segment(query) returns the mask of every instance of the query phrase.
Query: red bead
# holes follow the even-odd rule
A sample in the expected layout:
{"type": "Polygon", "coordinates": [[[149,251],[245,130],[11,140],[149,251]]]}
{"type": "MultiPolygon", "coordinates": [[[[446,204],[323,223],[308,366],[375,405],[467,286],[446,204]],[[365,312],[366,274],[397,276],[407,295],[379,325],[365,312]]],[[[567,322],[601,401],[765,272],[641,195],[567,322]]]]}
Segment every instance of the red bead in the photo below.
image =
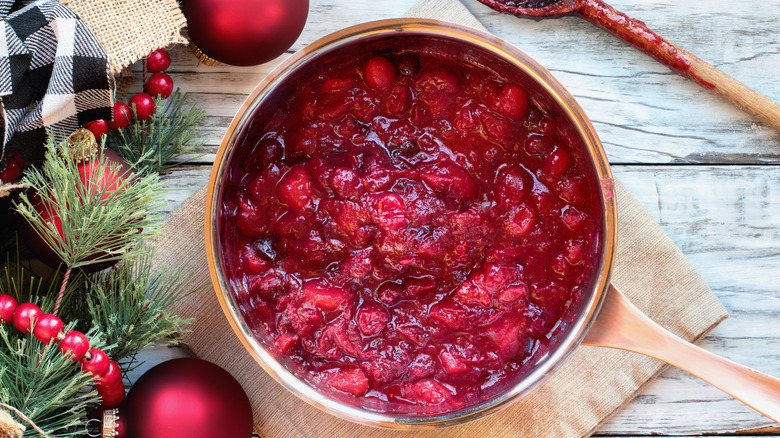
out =
{"type": "Polygon", "coordinates": [[[110,360],[102,350],[95,348],[93,348],[87,351],[89,357],[85,356],[82,362],[82,371],[91,373],[95,376],[104,376],[108,370],[110,360]]]}
{"type": "Polygon", "coordinates": [[[84,125],[84,129],[85,128],[92,132],[95,137],[99,142],[102,138],[109,133],[110,129],[108,121],[102,119],[98,119],[88,123],[84,125]]]}
{"type": "Polygon", "coordinates": [[[32,331],[32,327],[35,321],[39,318],[42,313],[41,309],[37,305],[30,303],[23,303],[18,306],[15,311],[13,317],[13,323],[18,330],[28,333],[32,331]]]}
{"type": "Polygon", "coordinates": [[[113,109],[113,120],[108,122],[109,127],[113,130],[117,130],[122,129],[128,127],[131,121],[131,114],[132,114],[128,105],[122,102],[115,102],[113,109]]]}
{"type": "Polygon", "coordinates": [[[146,93],[138,93],[131,97],[129,103],[131,107],[134,107],[135,111],[136,120],[145,120],[151,117],[155,111],[155,105],[154,101],[150,95],[146,93]]]}
{"type": "Polygon", "coordinates": [[[5,323],[12,322],[14,313],[19,303],[11,296],[6,294],[0,294],[0,322],[5,323]]]}
{"type": "Polygon", "coordinates": [[[102,400],[101,406],[108,408],[112,408],[116,407],[124,400],[125,396],[125,390],[124,386],[120,384],[116,386],[104,389],[98,388],[98,393],[102,400]]]}
{"type": "Polygon", "coordinates": [[[0,183],[8,183],[13,182],[17,180],[21,174],[21,167],[14,157],[7,157],[5,169],[0,173],[0,183]]]}
{"type": "Polygon", "coordinates": [[[79,361],[83,359],[89,348],[89,340],[85,335],[77,331],[71,331],[66,334],[59,344],[60,353],[74,361],[79,361]]]}
{"type": "Polygon", "coordinates": [[[113,360],[109,360],[107,371],[102,375],[97,375],[96,386],[99,388],[109,388],[122,383],[122,376],[121,371],[117,364],[113,360]]]}
{"type": "Polygon", "coordinates": [[[55,315],[46,313],[40,316],[40,317],[34,327],[33,332],[34,335],[41,343],[48,344],[52,339],[56,339],[63,329],[64,325],[60,318],[55,315]]]}
{"type": "Polygon", "coordinates": [[[147,56],[146,61],[146,67],[148,71],[154,73],[163,71],[169,68],[171,61],[170,56],[167,50],[163,49],[159,49],[152,52],[147,56]]]}
{"type": "Polygon", "coordinates": [[[169,75],[165,73],[160,72],[152,74],[146,83],[146,91],[151,95],[156,97],[159,96],[164,99],[169,97],[172,94],[174,85],[173,81],[169,75]]]}

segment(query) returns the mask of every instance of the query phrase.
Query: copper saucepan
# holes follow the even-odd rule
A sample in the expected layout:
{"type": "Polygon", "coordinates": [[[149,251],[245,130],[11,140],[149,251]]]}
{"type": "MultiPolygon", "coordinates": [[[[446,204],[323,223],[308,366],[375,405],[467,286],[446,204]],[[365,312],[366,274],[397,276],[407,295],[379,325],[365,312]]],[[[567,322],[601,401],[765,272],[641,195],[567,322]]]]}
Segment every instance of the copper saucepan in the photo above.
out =
{"type": "Polygon", "coordinates": [[[611,174],[605,153],[593,127],[575,100],[550,73],[515,47],[489,34],[463,26],[431,20],[411,19],[394,19],[362,24],[329,35],[294,54],[260,82],[241,107],[230,125],[217,154],[208,187],[205,230],[210,273],[221,305],[233,329],[252,357],[276,380],[303,400],[334,415],[368,425],[406,429],[439,427],[461,423],[481,417],[520,398],[539,384],[581,344],[625,349],[655,357],[692,373],[749,405],[775,421],[780,421],[780,381],[712,354],[680,339],[654,323],[629,302],[610,282],[616,249],[617,213],[611,174]],[[242,316],[226,282],[222,264],[218,213],[226,170],[237,145],[237,140],[250,121],[271,101],[282,83],[304,67],[351,45],[410,36],[436,38],[509,64],[525,76],[534,94],[540,95],[571,124],[591,159],[594,176],[601,182],[601,205],[603,229],[599,233],[601,252],[599,272],[590,290],[579,305],[577,315],[554,349],[529,372],[503,392],[475,406],[443,414],[418,415],[375,412],[341,402],[318,391],[296,375],[255,337],[242,316]]]}

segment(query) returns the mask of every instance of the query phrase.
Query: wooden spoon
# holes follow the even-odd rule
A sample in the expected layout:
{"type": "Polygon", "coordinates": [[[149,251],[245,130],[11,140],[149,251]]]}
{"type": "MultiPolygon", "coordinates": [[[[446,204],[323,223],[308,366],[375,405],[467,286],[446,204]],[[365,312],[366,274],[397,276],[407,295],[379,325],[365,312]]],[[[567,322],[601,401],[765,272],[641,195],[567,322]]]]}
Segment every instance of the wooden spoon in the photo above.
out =
{"type": "Polygon", "coordinates": [[[523,16],[539,18],[557,16],[567,14],[576,14],[620,38],[691,80],[721,96],[776,130],[780,132],[780,106],[776,103],[687,51],[668,41],[648,28],[642,21],[632,19],[600,0],[478,0],[499,12],[523,16]]]}

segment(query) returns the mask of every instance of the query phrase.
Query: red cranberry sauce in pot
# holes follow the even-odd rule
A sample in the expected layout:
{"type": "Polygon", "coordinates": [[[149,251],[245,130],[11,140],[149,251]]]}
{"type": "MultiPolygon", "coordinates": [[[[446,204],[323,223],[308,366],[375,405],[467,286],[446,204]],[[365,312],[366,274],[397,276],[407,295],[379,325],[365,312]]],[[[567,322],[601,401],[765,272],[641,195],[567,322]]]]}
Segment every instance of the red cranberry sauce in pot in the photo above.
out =
{"type": "Polygon", "coordinates": [[[227,281],[246,322],[271,351],[323,392],[371,409],[404,412],[438,412],[472,406],[517,380],[555,347],[556,340],[576,314],[579,301],[591,291],[599,258],[599,235],[602,225],[596,181],[579,140],[562,128],[563,119],[541,109],[543,99],[527,91],[520,76],[421,39],[413,49],[354,50],[332,62],[323,62],[315,73],[289,87],[286,100],[276,102],[266,117],[255,117],[241,135],[222,190],[219,228],[227,281]]]}

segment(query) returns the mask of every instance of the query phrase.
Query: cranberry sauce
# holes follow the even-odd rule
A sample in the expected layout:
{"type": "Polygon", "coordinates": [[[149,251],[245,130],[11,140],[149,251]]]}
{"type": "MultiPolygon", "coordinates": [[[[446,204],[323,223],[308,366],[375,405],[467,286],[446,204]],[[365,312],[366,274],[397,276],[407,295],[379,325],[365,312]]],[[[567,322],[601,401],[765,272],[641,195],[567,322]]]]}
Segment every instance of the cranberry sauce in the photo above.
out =
{"type": "Polygon", "coordinates": [[[566,133],[561,118],[540,108],[552,106],[525,85],[520,75],[422,39],[411,49],[352,50],[332,62],[322,62],[314,75],[291,79],[289,98],[275,102],[267,117],[255,116],[242,134],[230,163],[221,199],[220,238],[227,282],[248,325],[276,356],[323,392],[377,411],[432,413],[471,407],[517,381],[552,350],[592,288],[599,257],[601,213],[594,173],[578,139],[566,133]]]}

